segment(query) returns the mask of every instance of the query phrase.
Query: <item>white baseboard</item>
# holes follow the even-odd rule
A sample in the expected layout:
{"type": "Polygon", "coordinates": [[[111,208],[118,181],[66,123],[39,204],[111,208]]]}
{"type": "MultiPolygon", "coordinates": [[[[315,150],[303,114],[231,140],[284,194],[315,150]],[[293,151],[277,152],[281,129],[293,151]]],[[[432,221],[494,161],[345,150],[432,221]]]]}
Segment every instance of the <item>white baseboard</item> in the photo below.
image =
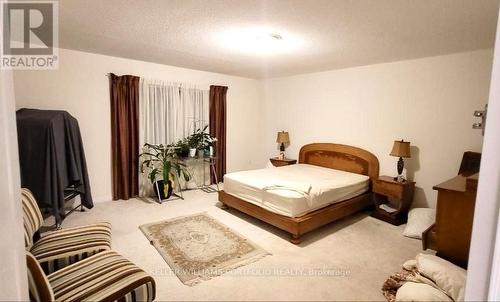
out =
{"type": "Polygon", "coordinates": [[[93,196],[93,202],[95,203],[99,203],[112,201],[112,197],[111,195],[107,196],[109,195],[103,195],[99,196],[93,196]]]}

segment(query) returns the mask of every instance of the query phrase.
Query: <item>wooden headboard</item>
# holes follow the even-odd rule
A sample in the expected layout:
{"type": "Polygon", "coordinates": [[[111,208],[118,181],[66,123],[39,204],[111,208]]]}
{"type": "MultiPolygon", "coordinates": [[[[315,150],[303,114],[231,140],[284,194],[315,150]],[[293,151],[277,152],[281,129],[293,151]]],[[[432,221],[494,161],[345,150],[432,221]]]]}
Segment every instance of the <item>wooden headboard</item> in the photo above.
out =
{"type": "Polygon", "coordinates": [[[299,163],[303,163],[325,167],[369,176],[373,180],[377,179],[379,175],[379,162],[376,156],[369,152],[363,149],[347,145],[328,143],[315,143],[305,145],[300,149],[299,158],[299,163]]]}

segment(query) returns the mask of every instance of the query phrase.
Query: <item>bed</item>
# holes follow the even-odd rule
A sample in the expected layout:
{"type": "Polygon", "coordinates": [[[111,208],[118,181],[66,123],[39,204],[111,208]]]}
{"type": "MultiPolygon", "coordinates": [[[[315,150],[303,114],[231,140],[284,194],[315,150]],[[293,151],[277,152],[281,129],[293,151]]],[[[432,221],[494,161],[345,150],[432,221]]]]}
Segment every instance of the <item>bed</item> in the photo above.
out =
{"type": "Polygon", "coordinates": [[[378,160],[371,152],[355,147],[346,145],[327,143],[316,143],[303,146],[299,153],[299,164],[282,167],[238,172],[226,174],[224,178],[224,190],[219,192],[219,199],[222,203],[222,208],[231,207],[286,231],[291,234],[291,243],[298,244],[302,235],[324,225],[362,210],[372,205],[371,185],[373,180],[378,178],[379,170],[378,160]]]}

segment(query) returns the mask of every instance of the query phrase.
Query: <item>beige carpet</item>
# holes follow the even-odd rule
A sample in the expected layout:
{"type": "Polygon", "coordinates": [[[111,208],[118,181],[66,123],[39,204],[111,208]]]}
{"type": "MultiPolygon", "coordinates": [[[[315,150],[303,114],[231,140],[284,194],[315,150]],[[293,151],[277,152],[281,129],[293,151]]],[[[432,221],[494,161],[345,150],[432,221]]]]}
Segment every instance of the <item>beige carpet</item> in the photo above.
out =
{"type": "Polygon", "coordinates": [[[201,300],[205,301],[240,300],[384,300],[380,288],[387,277],[400,269],[401,264],[407,259],[414,258],[421,248],[421,241],[401,236],[404,226],[396,227],[362,213],[329,225],[305,236],[299,247],[289,243],[287,234],[258,221],[233,211],[227,212],[216,207],[217,195],[194,191],[184,192],[185,200],[168,201],[162,205],[136,200],[97,203],[93,209],[83,213],[77,212],[73,214],[63,223],[63,227],[75,226],[100,221],[110,221],[113,226],[113,248],[154,276],[157,283],[157,301],[201,300]],[[203,211],[253,241],[265,250],[273,254],[258,261],[193,287],[189,287],[180,282],[162,257],[138,228],[142,224],[198,213],[203,211]]]}
{"type": "Polygon", "coordinates": [[[205,213],[200,213],[142,225],[140,229],[155,247],[169,265],[171,269],[184,284],[191,286],[198,284],[201,280],[209,280],[234,269],[256,261],[269,254],[250,240],[245,238],[205,213]]]}

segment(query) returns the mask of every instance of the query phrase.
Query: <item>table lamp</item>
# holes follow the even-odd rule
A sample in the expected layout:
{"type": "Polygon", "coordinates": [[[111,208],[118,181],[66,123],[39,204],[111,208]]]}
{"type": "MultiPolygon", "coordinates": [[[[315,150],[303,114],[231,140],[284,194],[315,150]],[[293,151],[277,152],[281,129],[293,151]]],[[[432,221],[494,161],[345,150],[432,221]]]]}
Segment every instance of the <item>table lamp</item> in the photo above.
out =
{"type": "Polygon", "coordinates": [[[279,145],[280,143],[280,152],[279,159],[283,159],[285,158],[284,154],[285,148],[285,144],[289,144],[290,142],[289,137],[289,133],[284,131],[282,131],[277,133],[277,137],[276,141],[279,145]]]}
{"type": "Polygon", "coordinates": [[[393,147],[391,152],[390,155],[392,156],[399,157],[399,159],[397,163],[397,166],[398,176],[393,179],[397,181],[400,182],[404,182],[405,180],[402,174],[404,166],[404,162],[403,158],[409,158],[411,157],[410,148],[410,142],[406,142],[403,140],[399,141],[394,141],[393,147]]]}

